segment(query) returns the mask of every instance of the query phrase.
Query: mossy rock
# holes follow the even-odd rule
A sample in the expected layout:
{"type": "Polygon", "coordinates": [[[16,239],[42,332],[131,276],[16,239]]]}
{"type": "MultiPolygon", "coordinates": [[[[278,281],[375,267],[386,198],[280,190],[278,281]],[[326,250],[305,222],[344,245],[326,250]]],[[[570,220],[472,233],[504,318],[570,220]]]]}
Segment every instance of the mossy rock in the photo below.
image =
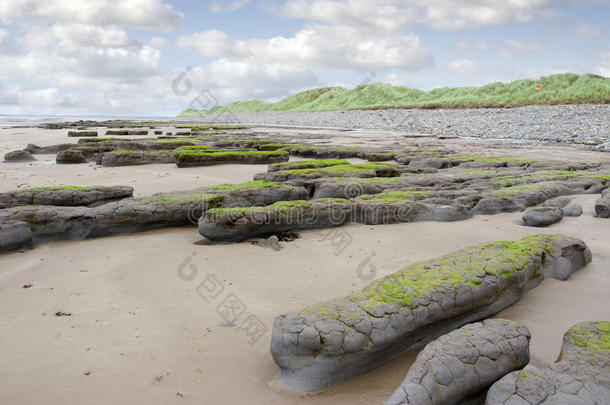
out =
{"type": "MultiPolygon", "coordinates": [[[[474,246],[433,259],[411,264],[399,271],[374,281],[361,291],[344,297],[309,306],[299,311],[282,314],[275,319],[272,333],[271,354],[281,370],[280,383],[290,390],[303,391],[316,391],[365,372],[465,324],[484,319],[514,304],[530,289],[542,282],[545,267],[555,265],[560,257],[569,260],[573,271],[585,266],[590,260],[590,252],[583,241],[560,235],[539,234],[514,241],[497,241],[474,246]]],[[[359,276],[366,277],[371,269],[363,264],[357,270],[359,276]]]]}

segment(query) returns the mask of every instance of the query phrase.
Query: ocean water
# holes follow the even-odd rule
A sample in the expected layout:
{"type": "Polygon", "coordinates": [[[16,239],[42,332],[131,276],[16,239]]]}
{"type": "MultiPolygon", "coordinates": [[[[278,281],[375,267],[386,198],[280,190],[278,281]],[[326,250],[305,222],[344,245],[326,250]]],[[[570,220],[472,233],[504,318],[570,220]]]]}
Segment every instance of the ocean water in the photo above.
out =
{"type": "Polygon", "coordinates": [[[4,115],[0,114],[0,128],[8,128],[22,126],[32,126],[52,122],[75,121],[82,119],[85,120],[98,120],[123,119],[127,120],[132,119],[136,120],[140,119],[153,120],[161,120],[174,118],[167,116],[102,116],[54,116],[32,115],[4,115]]]}

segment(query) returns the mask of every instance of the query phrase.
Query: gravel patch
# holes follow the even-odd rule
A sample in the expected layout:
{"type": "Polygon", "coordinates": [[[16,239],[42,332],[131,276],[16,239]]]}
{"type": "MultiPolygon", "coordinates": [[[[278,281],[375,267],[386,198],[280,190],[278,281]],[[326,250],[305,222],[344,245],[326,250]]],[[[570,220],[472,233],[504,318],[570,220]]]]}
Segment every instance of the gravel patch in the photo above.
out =
{"type": "Polygon", "coordinates": [[[191,120],[222,121],[234,121],[245,124],[268,125],[284,125],[365,129],[397,130],[408,135],[425,134],[435,136],[453,136],[495,139],[510,139],[568,143],[586,145],[591,149],[610,152],[610,105],[560,105],[556,106],[530,106],[511,108],[445,109],[399,109],[308,112],[268,112],[227,114],[219,116],[207,115],[192,118],[191,120]]]}

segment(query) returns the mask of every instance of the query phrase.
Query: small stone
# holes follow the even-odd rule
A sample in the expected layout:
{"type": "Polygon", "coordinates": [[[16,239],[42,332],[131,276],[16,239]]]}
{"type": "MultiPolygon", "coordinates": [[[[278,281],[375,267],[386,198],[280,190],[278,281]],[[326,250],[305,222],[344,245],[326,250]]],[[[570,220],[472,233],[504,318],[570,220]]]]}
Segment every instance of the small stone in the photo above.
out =
{"type": "Polygon", "coordinates": [[[553,207],[539,207],[528,210],[522,218],[525,224],[525,225],[533,227],[544,227],[559,222],[563,217],[563,211],[561,208],[553,207]]]}
{"type": "Polygon", "coordinates": [[[583,211],[581,205],[574,203],[563,208],[563,215],[567,217],[578,217],[582,215],[583,211]]]}
{"type": "Polygon", "coordinates": [[[23,162],[36,161],[36,160],[29,151],[25,150],[16,150],[6,153],[4,156],[4,162],[13,163],[23,162]]]}

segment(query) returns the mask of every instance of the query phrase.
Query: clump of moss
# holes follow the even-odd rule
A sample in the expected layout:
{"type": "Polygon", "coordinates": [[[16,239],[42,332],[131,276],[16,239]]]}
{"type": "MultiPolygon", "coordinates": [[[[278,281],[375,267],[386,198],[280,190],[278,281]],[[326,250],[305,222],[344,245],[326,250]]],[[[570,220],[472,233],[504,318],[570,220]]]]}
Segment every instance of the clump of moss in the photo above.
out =
{"type": "Polygon", "coordinates": [[[29,211],[34,213],[35,212],[39,209],[41,208],[41,206],[33,205],[23,205],[25,206],[20,206],[11,210],[14,214],[18,214],[17,213],[29,211]]]}
{"type": "Polygon", "coordinates": [[[182,151],[176,151],[177,156],[182,157],[195,157],[200,156],[221,157],[244,156],[253,156],[262,155],[260,156],[287,155],[289,152],[281,151],[265,151],[267,152],[259,151],[210,151],[188,150],[182,151]]]}
{"type": "Polygon", "coordinates": [[[497,164],[506,163],[513,163],[530,164],[535,162],[534,160],[517,157],[485,157],[478,155],[452,155],[447,158],[456,160],[469,161],[475,162],[490,163],[499,163],[497,164]]]}
{"type": "Polygon", "coordinates": [[[141,198],[142,202],[154,202],[163,203],[180,204],[198,202],[207,203],[211,206],[217,206],[221,204],[223,200],[221,196],[209,193],[205,191],[201,191],[188,194],[164,194],[141,198]]]}
{"type": "Polygon", "coordinates": [[[525,184],[517,185],[500,189],[492,192],[486,195],[486,197],[509,198],[517,196],[523,194],[551,189],[557,186],[559,182],[553,181],[548,181],[531,184],[525,184]]]}
{"type": "Polygon", "coordinates": [[[172,144],[188,146],[189,145],[195,145],[195,141],[194,139],[184,138],[178,138],[176,139],[160,139],[152,141],[153,144],[172,144]]]}
{"type": "Polygon", "coordinates": [[[276,163],[269,166],[282,170],[308,169],[311,168],[319,168],[337,165],[347,165],[351,164],[348,161],[339,159],[314,159],[310,160],[293,161],[276,163]]]}
{"type": "Polygon", "coordinates": [[[427,198],[433,194],[429,191],[421,190],[416,187],[408,187],[403,189],[389,191],[377,194],[372,194],[362,195],[355,199],[355,202],[370,204],[402,204],[420,199],[427,198]]]}
{"type": "Polygon", "coordinates": [[[206,215],[215,216],[219,216],[223,214],[238,214],[247,215],[252,214],[254,215],[259,214],[276,213],[285,214],[292,210],[304,210],[318,206],[340,204],[347,204],[351,203],[347,199],[331,198],[321,198],[323,199],[309,200],[302,200],[280,201],[268,206],[262,207],[245,207],[223,208],[218,208],[206,211],[206,215]]]}
{"type": "Polygon", "coordinates": [[[266,181],[262,181],[251,181],[238,184],[231,184],[215,186],[209,187],[208,190],[225,191],[227,192],[237,190],[258,190],[268,188],[293,188],[290,186],[278,183],[266,181]]]}
{"type": "Polygon", "coordinates": [[[591,350],[605,352],[610,352],[610,322],[604,321],[600,321],[594,322],[580,324],[570,329],[568,333],[571,335],[571,343],[580,347],[585,347],[591,350]]]}
{"type": "Polygon", "coordinates": [[[350,177],[338,177],[331,180],[339,184],[349,184],[372,185],[394,185],[399,183],[404,180],[402,177],[374,177],[370,178],[350,177]]]}
{"type": "MultiPolygon", "coordinates": [[[[395,273],[373,282],[361,292],[347,296],[346,300],[355,303],[362,308],[374,312],[381,306],[388,304],[396,304],[413,307],[415,300],[438,289],[445,291],[449,288],[456,289],[462,285],[472,289],[480,286],[482,277],[490,275],[500,278],[510,278],[528,270],[534,263],[539,263],[541,259],[552,247],[555,242],[565,237],[559,235],[537,234],[515,241],[498,241],[470,247],[435,259],[414,263],[395,273]]],[[[314,312],[319,313],[321,308],[330,313],[334,319],[342,316],[333,302],[306,308],[302,312],[309,313],[314,312]]]]}
{"type": "MultiPolygon", "coordinates": [[[[275,173],[292,176],[345,177],[359,177],[363,175],[368,175],[368,177],[373,177],[377,176],[379,171],[395,168],[397,166],[386,163],[364,163],[362,164],[349,164],[337,165],[321,168],[287,170],[279,171],[275,173]]],[[[398,175],[398,170],[396,170],[394,175],[398,175]]]]}

